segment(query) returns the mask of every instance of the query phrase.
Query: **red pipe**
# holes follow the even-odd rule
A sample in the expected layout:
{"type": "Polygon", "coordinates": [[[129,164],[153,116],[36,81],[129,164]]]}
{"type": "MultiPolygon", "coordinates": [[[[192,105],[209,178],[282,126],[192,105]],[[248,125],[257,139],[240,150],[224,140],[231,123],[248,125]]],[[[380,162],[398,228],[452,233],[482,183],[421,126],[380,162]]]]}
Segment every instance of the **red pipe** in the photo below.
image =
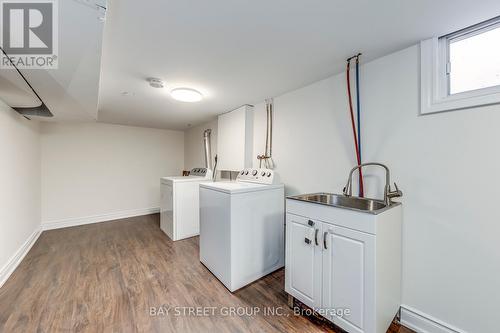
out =
{"type": "MultiPolygon", "coordinates": [[[[359,166],[361,164],[358,141],[357,138],[354,116],[350,83],[350,63],[351,59],[347,59],[347,68],[346,72],[347,80],[347,87],[349,103],[350,112],[352,127],[355,146],[357,162],[359,166]]],[[[359,196],[364,198],[364,191],[362,171],[359,167],[359,196]]]]}

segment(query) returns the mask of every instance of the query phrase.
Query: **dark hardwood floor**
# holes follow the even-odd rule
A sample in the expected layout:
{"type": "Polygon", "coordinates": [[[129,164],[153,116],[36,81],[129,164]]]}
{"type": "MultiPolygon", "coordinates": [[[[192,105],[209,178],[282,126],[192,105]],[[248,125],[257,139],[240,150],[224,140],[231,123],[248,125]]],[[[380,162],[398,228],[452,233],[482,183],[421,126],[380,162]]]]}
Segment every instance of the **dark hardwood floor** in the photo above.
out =
{"type": "MultiPolygon", "coordinates": [[[[284,271],[280,270],[232,294],[198,261],[198,237],[173,243],[159,228],[159,215],[147,216],[44,232],[14,273],[0,290],[0,332],[230,332],[338,332],[333,327],[316,319],[297,316],[287,306],[287,299],[284,289],[284,271]],[[240,316],[230,313],[231,309],[245,311],[249,315],[240,316]],[[263,313],[272,307],[277,313],[263,313]]],[[[406,333],[411,331],[393,323],[390,333],[406,333]]]]}

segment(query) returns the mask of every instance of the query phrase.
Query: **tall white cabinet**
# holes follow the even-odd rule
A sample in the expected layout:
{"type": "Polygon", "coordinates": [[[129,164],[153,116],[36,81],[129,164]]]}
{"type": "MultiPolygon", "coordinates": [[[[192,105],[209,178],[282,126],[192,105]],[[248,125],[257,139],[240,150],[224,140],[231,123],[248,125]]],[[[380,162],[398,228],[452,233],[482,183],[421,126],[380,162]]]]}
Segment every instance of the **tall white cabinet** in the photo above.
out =
{"type": "Polygon", "coordinates": [[[253,106],[245,105],[233,111],[218,116],[218,136],[217,141],[218,169],[226,171],[238,171],[252,167],[253,153],[253,106]]]}
{"type": "Polygon", "coordinates": [[[285,291],[349,333],[385,333],[399,309],[401,300],[401,205],[396,206],[377,215],[368,214],[344,209],[287,199],[286,232],[285,291]]]}

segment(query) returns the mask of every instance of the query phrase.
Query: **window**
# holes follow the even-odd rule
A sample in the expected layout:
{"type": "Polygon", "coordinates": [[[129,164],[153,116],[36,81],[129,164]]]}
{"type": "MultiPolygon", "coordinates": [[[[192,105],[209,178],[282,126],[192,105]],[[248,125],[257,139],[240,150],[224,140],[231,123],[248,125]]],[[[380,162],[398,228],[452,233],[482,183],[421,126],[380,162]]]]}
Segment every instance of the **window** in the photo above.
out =
{"type": "Polygon", "coordinates": [[[432,39],[421,42],[421,93],[422,101],[421,114],[468,108],[476,106],[500,103],[500,18],[491,20],[442,37],[432,39]]]}
{"type": "Polygon", "coordinates": [[[496,86],[500,85],[500,24],[496,24],[487,26],[455,36],[447,37],[449,64],[448,68],[449,82],[449,93],[454,94],[496,86]]]}

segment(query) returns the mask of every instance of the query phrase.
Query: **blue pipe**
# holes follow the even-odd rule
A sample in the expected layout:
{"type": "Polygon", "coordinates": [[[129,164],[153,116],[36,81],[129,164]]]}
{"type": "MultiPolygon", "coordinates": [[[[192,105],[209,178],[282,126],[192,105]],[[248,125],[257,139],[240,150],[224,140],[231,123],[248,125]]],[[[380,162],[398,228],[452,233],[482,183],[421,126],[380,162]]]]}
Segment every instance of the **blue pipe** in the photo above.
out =
{"type": "Polygon", "coordinates": [[[360,99],[359,78],[359,54],[356,58],[356,89],[357,109],[357,124],[358,132],[357,130],[358,138],[358,147],[359,151],[360,163],[362,163],[362,159],[361,138],[361,130],[360,109],[360,99]]]}

